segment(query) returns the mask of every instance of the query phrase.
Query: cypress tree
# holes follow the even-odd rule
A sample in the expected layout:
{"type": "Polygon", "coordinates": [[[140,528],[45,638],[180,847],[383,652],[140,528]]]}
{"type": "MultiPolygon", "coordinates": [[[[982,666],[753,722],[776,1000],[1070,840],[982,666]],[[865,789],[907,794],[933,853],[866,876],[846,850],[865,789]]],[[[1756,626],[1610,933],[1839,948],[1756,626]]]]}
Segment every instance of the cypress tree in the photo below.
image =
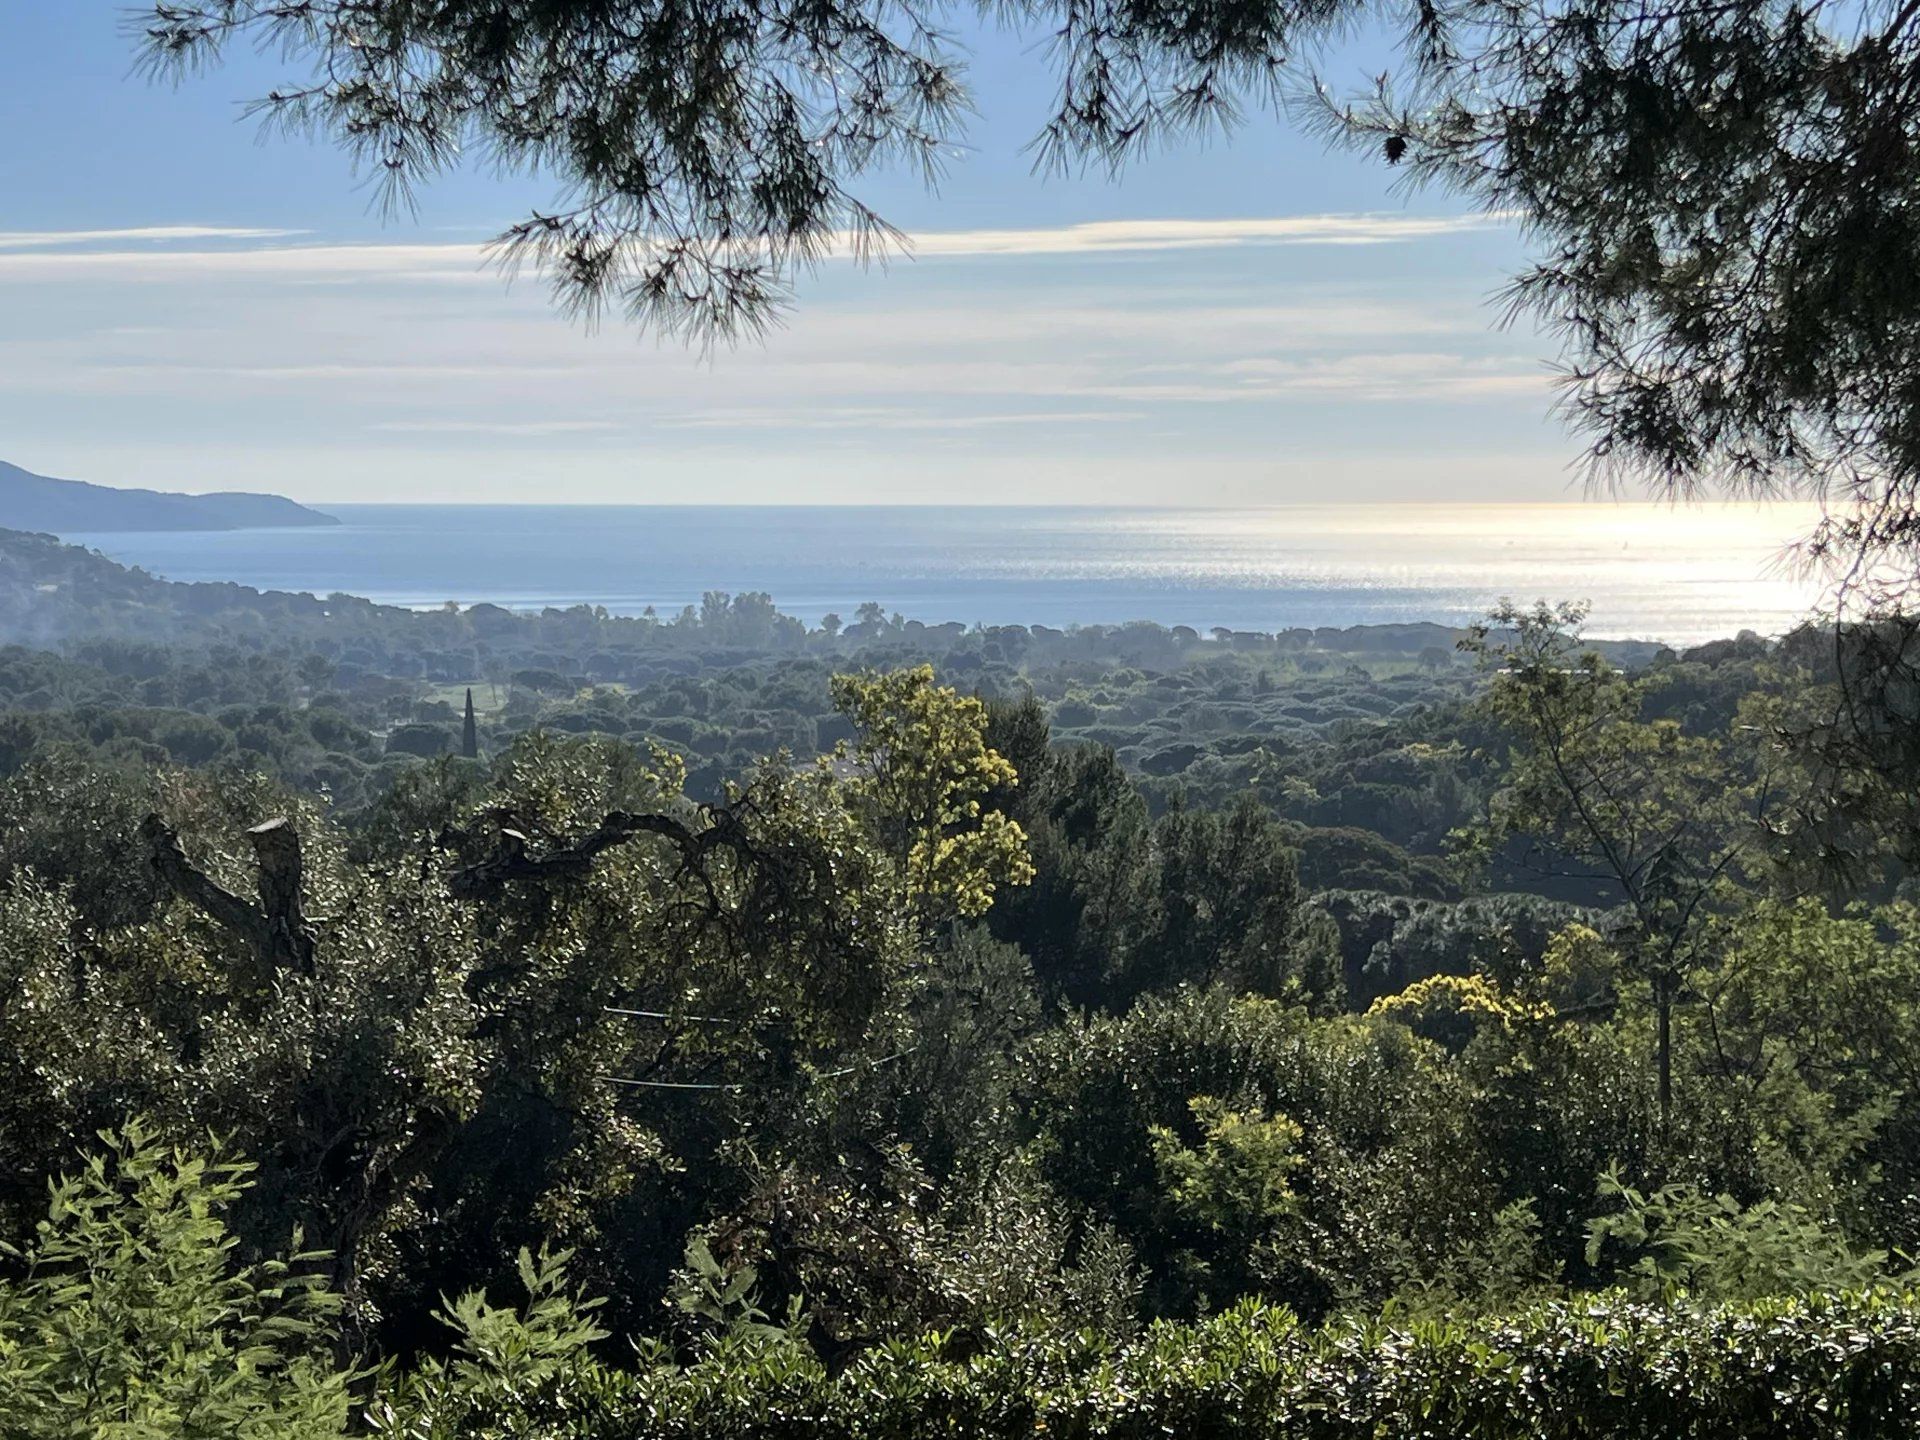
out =
{"type": "Polygon", "coordinates": [[[467,759],[478,759],[479,753],[476,717],[472,689],[468,687],[466,692],[461,754],[467,759]]]}

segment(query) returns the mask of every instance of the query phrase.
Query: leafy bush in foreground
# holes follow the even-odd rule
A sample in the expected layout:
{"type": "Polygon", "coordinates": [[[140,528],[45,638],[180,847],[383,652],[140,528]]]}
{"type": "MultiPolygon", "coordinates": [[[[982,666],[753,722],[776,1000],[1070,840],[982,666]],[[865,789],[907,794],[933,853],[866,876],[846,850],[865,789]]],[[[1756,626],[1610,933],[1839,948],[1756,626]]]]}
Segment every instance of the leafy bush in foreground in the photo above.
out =
{"type": "Polygon", "coordinates": [[[336,1362],[330,1300],[281,1264],[240,1265],[222,1218],[243,1186],[244,1167],[179,1155],[131,1124],[78,1178],[58,1183],[22,1279],[0,1282],[0,1433],[40,1440],[86,1435],[244,1437],[303,1440],[350,1434],[598,1440],[861,1440],[1233,1436],[1343,1440],[1390,1436],[1525,1440],[1684,1436],[1752,1440],[1891,1440],[1920,1426],[1920,1294],[1884,1292],[1713,1308],[1635,1303],[1615,1294],[1524,1307],[1512,1315],[1461,1321],[1386,1315],[1306,1327],[1284,1310],[1249,1301],[1196,1324],[1159,1323],[1117,1346],[1056,1326],[1010,1327],[963,1340],[944,1333],[878,1344],[835,1374],[803,1340],[804,1320],[716,1324],[679,1356],[657,1339],[603,1360],[605,1334],[565,1279],[560,1255],[521,1256],[524,1306],[497,1308],[475,1292],[446,1303],[452,1354],[361,1375],[366,1402],[348,1413],[354,1361],[336,1362]]]}
{"type": "Polygon", "coordinates": [[[329,1350],[336,1299],[325,1292],[310,1255],[249,1265],[237,1263],[224,1214],[245,1187],[249,1166],[173,1152],[132,1121],[75,1175],[52,1184],[48,1209],[30,1248],[6,1255],[22,1272],[16,1281],[0,1280],[0,1433],[12,1440],[244,1436],[249,1440],[316,1440],[341,1433],[348,1416],[350,1374],[334,1367],[329,1350]]]}

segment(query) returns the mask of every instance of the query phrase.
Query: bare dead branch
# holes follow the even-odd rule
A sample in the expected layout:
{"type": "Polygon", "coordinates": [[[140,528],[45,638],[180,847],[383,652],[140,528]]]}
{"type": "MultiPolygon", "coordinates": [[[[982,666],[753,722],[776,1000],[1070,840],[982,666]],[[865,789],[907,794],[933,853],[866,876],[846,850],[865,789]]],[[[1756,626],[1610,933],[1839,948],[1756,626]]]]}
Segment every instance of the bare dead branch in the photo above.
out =
{"type": "Polygon", "coordinates": [[[256,855],[259,904],[253,904],[219,884],[188,858],[176,832],[159,814],[148,814],[139,828],[154,870],[170,890],[251,948],[268,973],[287,969],[303,975],[313,974],[315,938],[302,906],[303,863],[298,832],[285,818],[275,818],[247,831],[256,855]]]}

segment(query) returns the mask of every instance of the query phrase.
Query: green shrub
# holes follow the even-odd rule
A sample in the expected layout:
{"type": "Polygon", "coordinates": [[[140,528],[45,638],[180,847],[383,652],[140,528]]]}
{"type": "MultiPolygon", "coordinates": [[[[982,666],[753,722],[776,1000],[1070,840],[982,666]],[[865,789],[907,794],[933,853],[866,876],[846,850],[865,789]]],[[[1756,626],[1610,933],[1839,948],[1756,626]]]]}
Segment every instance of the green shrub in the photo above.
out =
{"type": "MultiPolygon", "coordinates": [[[[594,1391],[593,1403],[572,1410],[572,1428],[542,1432],[612,1440],[902,1440],[938,1435],[951,1440],[1198,1440],[1239,1436],[1294,1440],[1645,1440],[1650,1437],[1696,1440],[1904,1440],[1920,1421],[1920,1296],[1842,1298],[1697,1311],[1640,1305],[1614,1296],[1538,1306],[1508,1318],[1469,1322],[1350,1321],[1310,1331],[1285,1312],[1249,1303],[1192,1326],[1165,1324],[1114,1350],[1071,1335],[1004,1332],[982,1353],[948,1353],[940,1342],[883,1344],[832,1377],[806,1347],[783,1341],[732,1344],[683,1369],[661,1364],[594,1391]]],[[[572,1394],[585,1392],[577,1374],[565,1382],[572,1394]]]]}
{"type": "Polygon", "coordinates": [[[222,1215],[244,1188],[245,1165],[182,1155],[161,1145],[136,1122],[129,1122],[75,1175],[53,1184],[48,1212],[29,1248],[7,1252],[21,1278],[0,1284],[0,1433],[12,1440],[148,1439],[316,1440],[346,1434],[351,1374],[336,1368],[331,1355],[333,1300],[304,1269],[316,1256],[238,1266],[222,1215]]]}
{"type": "Polygon", "coordinates": [[[1250,1301],[1193,1324],[1159,1323],[1128,1339],[1104,1340],[1053,1321],[879,1342],[829,1368],[794,1325],[731,1322],[709,1332],[684,1364],[659,1340],[599,1353],[604,1334],[565,1279],[562,1254],[520,1255],[525,1305],[499,1309],[474,1292],[445,1304],[453,1353],[364,1376],[336,1360],[332,1301],[300,1270],[310,1258],[240,1266],[221,1215],[244,1187],[245,1166],[180,1155],[130,1123],[75,1177],[54,1184],[49,1213],[30,1249],[10,1254],[20,1277],[0,1284],[0,1434],[11,1440],[329,1440],[356,1432],[421,1440],[1095,1440],[1225,1437],[1300,1440],[1896,1440],[1920,1427],[1920,1294],[1885,1291],[1712,1307],[1637,1302],[1618,1292],[1469,1319],[1346,1317],[1314,1329],[1284,1310],[1250,1301]],[[355,1413],[350,1390],[370,1379],[368,1402],[355,1413]]]}

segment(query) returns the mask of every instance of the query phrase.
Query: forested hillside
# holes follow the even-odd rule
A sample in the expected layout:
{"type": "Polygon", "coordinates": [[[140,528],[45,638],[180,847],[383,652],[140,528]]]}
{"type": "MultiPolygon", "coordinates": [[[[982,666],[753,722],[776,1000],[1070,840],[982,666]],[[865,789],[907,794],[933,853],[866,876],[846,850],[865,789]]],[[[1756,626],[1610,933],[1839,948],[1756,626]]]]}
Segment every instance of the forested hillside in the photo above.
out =
{"type": "MultiPolygon", "coordinates": [[[[758,758],[782,749],[803,760],[851,737],[852,724],[834,708],[828,681],[837,671],[930,664],[944,682],[997,701],[1037,700],[1055,740],[1110,750],[1155,815],[1176,806],[1222,808],[1250,793],[1285,823],[1310,887],[1379,889],[1440,900],[1462,893],[1443,855],[1448,832],[1469,821],[1486,794],[1482,728],[1463,705],[1483,684],[1479,668],[1455,648],[1465,633],[1430,625],[1200,634],[1184,627],[974,627],[903,620],[874,606],[810,631],[763,595],[714,595],[674,617],[618,617],[587,607],[520,615],[487,605],[413,612],[340,595],[317,597],[163,581],[50,538],[0,533],[0,635],[20,647],[0,665],[10,761],[60,739],[174,764],[230,763],[269,771],[352,814],[366,806],[416,761],[460,752],[467,695],[474,697],[478,748],[491,756],[527,729],[614,736],[670,751],[687,767],[689,795],[706,802],[758,758]]],[[[1599,642],[1592,648],[1624,664],[1661,663],[1663,707],[1727,714],[1769,649],[1750,637],[1676,656],[1653,644],[1599,642]]],[[[1795,651],[1818,663],[1817,636],[1795,651]]],[[[1518,873],[1501,881],[1524,888],[1537,881],[1518,873]]]]}
{"type": "MultiPolygon", "coordinates": [[[[1828,632],[1671,650],[1582,644],[1577,611],[1510,610],[1479,631],[1218,632],[916,625],[877,612],[810,632],[760,596],[718,597],[674,619],[385,608],[156,580],[40,537],[5,537],[5,623],[17,644],[0,655],[0,1239],[0,1334],[72,1335],[60,1280],[134,1243],[167,1257],[114,1301],[128,1307],[206,1304],[206,1350],[147,1362],[189,1393],[271,1311],[273,1367],[234,1405],[305,1408],[322,1434],[369,1415],[465,1434],[507,1405],[588,1435],[809,1432],[978,1434],[1285,1425],[1310,1412],[1339,1435],[1443,1406],[1480,1435],[1535,1364],[1529,1405],[1587,1405],[1598,1363],[1621,1426],[1664,1410],[1654,1373],[1693,1355],[1701,1414],[1765,1412],[1751,1433],[1864,1432],[1915,1405],[1914,1319],[1901,1295],[1920,1234],[1920,931],[1884,813],[1833,782],[1814,722],[1848,650],[1828,632]],[[325,1356],[391,1358],[369,1401],[325,1356]],[[1328,1371],[1331,1355],[1376,1355],[1374,1389],[1328,1371]]],[[[75,1337],[15,1400],[57,1412],[86,1388],[75,1337]]]]}
{"type": "Polygon", "coordinates": [[[112,487],[36,474],[0,460],[0,525],[23,532],[46,531],[58,534],[128,531],[211,531],[263,527],[333,525],[336,519],[277,495],[236,491],[188,494],[112,487]]]}

